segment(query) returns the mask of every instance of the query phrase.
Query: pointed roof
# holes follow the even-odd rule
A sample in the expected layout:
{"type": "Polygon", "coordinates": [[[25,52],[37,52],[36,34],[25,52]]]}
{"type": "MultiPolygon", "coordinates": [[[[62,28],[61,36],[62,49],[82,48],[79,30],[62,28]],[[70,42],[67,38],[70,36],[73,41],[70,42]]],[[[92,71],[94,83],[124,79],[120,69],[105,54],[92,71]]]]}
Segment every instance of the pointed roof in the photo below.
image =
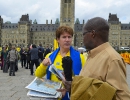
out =
{"type": "Polygon", "coordinates": [[[36,20],[36,18],[33,23],[34,24],[38,24],[36,20]]]}
{"type": "Polygon", "coordinates": [[[9,21],[5,22],[5,24],[12,24],[10,23],[12,22],[9,21]]]}
{"type": "Polygon", "coordinates": [[[76,20],[75,24],[80,24],[79,18],[76,18],[76,20]]]}
{"type": "Polygon", "coordinates": [[[118,19],[117,14],[113,14],[109,13],[109,17],[108,21],[118,21],[119,23],[119,17],[118,19]]]}
{"type": "Polygon", "coordinates": [[[28,15],[23,15],[21,16],[20,21],[29,21],[29,15],[27,14],[28,15]]]}
{"type": "Polygon", "coordinates": [[[58,17],[55,22],[55,24],[59,24],[60,23],[58,17]]]}

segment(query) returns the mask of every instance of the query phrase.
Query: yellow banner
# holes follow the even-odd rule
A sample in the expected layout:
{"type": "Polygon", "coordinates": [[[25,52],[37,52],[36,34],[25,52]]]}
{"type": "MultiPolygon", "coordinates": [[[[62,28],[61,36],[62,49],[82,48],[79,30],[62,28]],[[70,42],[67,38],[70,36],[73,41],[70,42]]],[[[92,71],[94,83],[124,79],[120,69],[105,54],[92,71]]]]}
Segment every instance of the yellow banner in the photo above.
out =
{"type": "Polygon", "coordinates": [[[54,41],[54,50],[55,50],[59,47],[58,44],[57,40],[55,38],[54,41]]]}
{"type": "Polygon", "coordinates": [[[16,49],[19,53],[21,49],[21,48],[17,47],[16,49]]]}
{"type": "Polygon", "coordinates": [[[0,51],[2,51],[2,47],[0,47],[0,51]]]}
{"type": "Polygon", "coordinates": [[[130,64],[130,53],[126,52],[124,53],[119,54],[123,57],[125,63],[126,63],[130,64]]]}

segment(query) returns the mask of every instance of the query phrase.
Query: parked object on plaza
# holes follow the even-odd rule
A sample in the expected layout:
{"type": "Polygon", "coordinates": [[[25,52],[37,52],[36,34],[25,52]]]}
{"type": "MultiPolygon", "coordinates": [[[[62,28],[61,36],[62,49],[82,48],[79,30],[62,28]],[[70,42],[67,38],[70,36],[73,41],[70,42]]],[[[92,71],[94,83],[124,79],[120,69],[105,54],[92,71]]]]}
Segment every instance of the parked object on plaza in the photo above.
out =
{"type": "Polygon", "coordinates": [[[120,47],[120,50],[130,50],[130,48],[128,47],[120,47]]]}
{"type": "Polygon", "coordinates": [[[87,50],[85,48],[81,47],[79,47],[78,50],[80,52],[85,52],[87,50]]]}

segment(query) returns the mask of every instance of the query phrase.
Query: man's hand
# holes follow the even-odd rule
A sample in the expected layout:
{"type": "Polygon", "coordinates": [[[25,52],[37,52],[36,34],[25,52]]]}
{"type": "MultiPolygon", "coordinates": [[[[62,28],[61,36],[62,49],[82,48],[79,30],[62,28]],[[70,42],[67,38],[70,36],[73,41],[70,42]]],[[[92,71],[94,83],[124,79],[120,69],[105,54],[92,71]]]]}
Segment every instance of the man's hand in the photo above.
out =
{"type": "Polygon", "coordinates": [[[64,81],[62,80],[63,83],[65,88],[59,89],[57,89],[57,91],[62,93],[62,98],[65,96],[66,92],[71,92],[71,85],[72,81],[64,81]]]}
{"type": "Polygon", "coordinates": [[[67,89],[57,89],[57,91],[62,93],[62,99],[64,97],[67,91],[65,90],[67,89]]]}
{"type": "Polygon", "coordinates": [[[67,92],[71,92],[71,87],[72,81],[64,81],[62,80],[63,83],[67,92]]]}

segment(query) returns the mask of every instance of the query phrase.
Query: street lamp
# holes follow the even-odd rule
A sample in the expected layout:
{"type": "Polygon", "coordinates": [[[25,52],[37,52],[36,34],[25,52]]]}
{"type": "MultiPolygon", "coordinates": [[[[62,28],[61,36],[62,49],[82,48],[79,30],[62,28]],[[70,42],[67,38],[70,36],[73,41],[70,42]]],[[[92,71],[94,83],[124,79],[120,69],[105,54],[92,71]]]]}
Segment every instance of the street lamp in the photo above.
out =
{"type": "Polygon", "coordinates": [[[53,47],[51,43],[50,42],[51,52],[53,49],[53,47]]]}
{"type": "Polygon", "coordinates": [[[82,41],[81,43],[81,48],[82,46],[82,41]]]}

